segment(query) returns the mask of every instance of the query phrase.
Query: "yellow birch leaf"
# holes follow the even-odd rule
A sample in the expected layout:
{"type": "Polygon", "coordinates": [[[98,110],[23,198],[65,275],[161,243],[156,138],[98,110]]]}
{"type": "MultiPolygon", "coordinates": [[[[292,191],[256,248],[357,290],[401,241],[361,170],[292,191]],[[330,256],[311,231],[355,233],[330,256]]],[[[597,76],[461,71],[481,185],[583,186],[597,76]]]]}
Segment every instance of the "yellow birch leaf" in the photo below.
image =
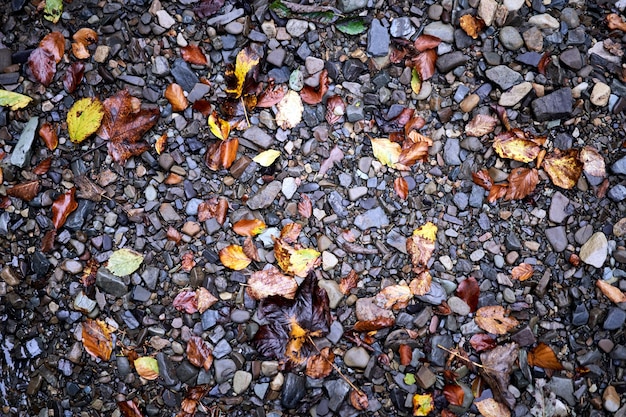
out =
{"type": "Polygon", "coordinates": [[[290,257],[290,261],[289,272],[290,272],[297,276],[304,278],[316,264],[319,258],[320,254],[319,252],[313,249],[300,249],[292,253],[290,257]]]}
{"type": "Polygon", "coordinates": [[[431,394],[427,394],[421,395],[416,393],[413,397],[413,416],[426,416],[434,409],[434,405],[433,398],[431,394]]]}
{"type": "Polygon", "coordinates": [[[411,86],[412,90],[415,94],[419,94],[421,90],[422,86],[422,82],[420,76],[418,72],[415,68],[412,69],[411,86]]]}
{"type": "Polygon", "coordinates": [[[514,133],[506,132],[499,135],[494,139],[493,146],[494,149],[500,157],[514,160],[526,163],[533,161],[539,154],[541,149],[536,143],[514,133]]]}
{"type": "Polygon", "coordinates": [[[276,159],[280,156],[281,152],[277,150],[270,149],[262,152],[252,159],[253,161],[265,167],[268,167],[273,164],[276,159]]]}
{"type": "Polygon", "coordinates": [[[119,277],[129,275],[137,270],[143,261],[144,257],[139,253],[130,249],[124,248],[119,250],[118,250],[111,255],[108,261],[107,268],[111,273],[119,277]]]}
{"type": "Polygon", "coordinates": [[[413,235],[415,236],[419,236],[427,240],[431,241],[435,241],[436,237],[437,230],[437,226],[431,222],[427,222],[427,223],[414,230],[413,235]]]}
{"type": "Polygon", "coordinates": [[[96,132],[100,127],[104,114],[104,108],[101,102],[96,98],[92,97],[90,98],[84,98],[78,101],[72,106],[67,115],[67,121],[69,136],[71,141],[78,144],[96,132]]]}
{"type": "Polygon", "coordinates": [[[566,189],[570,189],[575,186],[583,170],[583,163],[580,162],[578,158],[578,151],[574,149],[563,152],[558,152],[558,150],[546,156],[543,162],[543,168],[550,178],[554,185],[566,189]]]}
{"type": "Polygon", "coordinates": [[[142,378],[149,380],[154,380],[158,378],[159,374],[159,370],[158,363],[156,359],[151,357],[139,357],[134,361],[134,365],[137,372],[142,378]]]}
{"type": "Polygon", "coordinates": [[[230,245],[220,250],[219,255],[221,262],[227,267],[234,270],[241,270],[247,267],[251,263],[251,259],[243,252],[242,246],[238,245],[230,245]]]}
{"type": "Polygon", "coordinates": [[[230,123],[224,120],[219,117],[216,111],[213,111],[208,119],[208,124],[211,132],[218,138],[224,141],[228,138],[231,128],[230,123]]]}
{"type": "Polygon", "coordinates": [[[371,142],[374,156],[384,165],[389,167],[394,168],[400,157],[401,151],[402,150],[400,144],[393,142],[388,139],[379,138],[377,139],[371,139],[371,142]]]}
{"type": "Polygon", "coordinates": [[[234,85],[229,85],[226,90],[226,93],[233,95],[237,98],[241,96],[245,80],[248,74],[259,62],[260,58],[250,47],[243,49],[237,54],[234,71],[227,71],[226,76],[234,78],[234,85]]]}
{"type": "Polygon", "coordinates": [[[14,111],[26,107],[33,99],[25,95],[13,92],[6,90],[0,90],[0,106],[7,107],[14,111]]]}

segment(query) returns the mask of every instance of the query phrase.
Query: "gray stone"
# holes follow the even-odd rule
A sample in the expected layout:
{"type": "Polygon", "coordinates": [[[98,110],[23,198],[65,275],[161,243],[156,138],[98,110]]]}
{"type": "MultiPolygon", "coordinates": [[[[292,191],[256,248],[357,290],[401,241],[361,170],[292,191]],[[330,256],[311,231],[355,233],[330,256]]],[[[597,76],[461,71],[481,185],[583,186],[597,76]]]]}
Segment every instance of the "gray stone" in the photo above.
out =
{"type": "MultiPolygon", "coordinates": [[[[343,298],[344,294],[340,290],[339,284],[332,280],[322,280],[324,279],[318,281],[318,285],[325,290],[328,296],[329,300],[329,305],[331,309],[335,309],[343,298]]],[[[325,254],[329,252],[324,251],[325,254]]]]}
{"type": "Polygon", "coordinates": [[[268,207],[272,204],[274,200],[278,195],[282,188],[282,185],[280,181],[274,181],[260,188],[254,196],[248,200],[247,204],[250,209],[255,210],[268,207]]]}
{"type": "Polygon", "coordinates": [[[12,152],[10,160],[11,164],[22,168],[29,162],[32,154],[32,147],[37,129],[38,125],[38,117],[31,117],[21,132],[20,137],[12,152]]]}
{"type": "Polygon", "coordinates": [[[417,373],[415,374],[416,382],[420,387],[424,389],[428,389],[434,385],[437,381],[436,375],[431,371],[429,367],[425,366],[421,366],[417,373]]]}
{"type": "Polygon", "coordinates": [[[454,342],[451,336],[446,334],[447,335],[436,335],[432,337],[431,342],[431,350],[429,353],[428,358],[431,364],[437,366],[444,366],[448,357],[448,352],[447,352],[438,346],[442,346],[445,348],[450,349],[454,346],[454,342]]]}
{"type": "Polygon", "coordinates": [[[433,22],[424,27],[424,34],[434,36],[440,38],[443,42],[450,43],[454,42],[454,27],[449,24],[441,22],[433,22]]]}
{"type": "Polygon", "coordinates": [[[235,372],[232,383],[233,387],[233,392],[237,395],[241,394],[248,389],[252,380],[252,374],[243,370],[239,370],[235,372]]]}
{"type": "Polygon", "coordinates": [[[128,293],[128,289],[126,284],[122,278],[114,275],[107,269],[103,267],[100,267],[96,275],[96,285],[105,292],[112,295],[116,297],[121,297],[128,293]]]}
{"type": "Polygon", "coordinates": [[[368,54],[374,57],[384,56],[389,53],[390,37],[388,29],[382,25],[379,19],[373,19],[368,32],[367,41],[367,50],[368,54]]]}
{"type": "Polygon", "coordinates": [[[578,70],[582,68],[583,64],[582,56],[579,50],[575,48],[570,48],[561,53],[559,57],[560,61],[564,64],[570,68],[574,70],[578,70]]]}
{"type": "Polygon", "coordinates": [[[467,193],[458,192],[454,195],[453,199],[453,203],[461,210],[465,210],[467,208],[469,201],[469,197],[467,193]]]}
{"type": "Polygon", "coordinates": [[[297,407],[306,394],[306,378],[297,374],[291,372],[286,375],[282,389],[281,398],[281,405],[289,410],[297,407]]]}
{"type": "Polygon", "coordinates": [[[215,378],[217,383],[222,383],[227,381],[231,379],[234,375],[237,370],[237,366],[233,360],[228,358],[214,360],[213,367],[215,374],[215,378]]]}
{"type": "Polygon", "coordinates": [[[201,99],[207,94],[210,92],[211,87],[206,84],[202,83],[197,83],[188,95],[187,98],[189,102],[193,103],[201,99]]]}
{"type": "Polygon", "coordinates": [[[617,307],[611,307],[608,311],[607,315],[603,324],[603,328],[606,330],[615,330],[619,329],[623,326],[626,319],[626,311],[623,310],[617,307]]]}
{"type": "Polygon", "coordinates": [[[145,288],[139,285],[137,285],[133,290],[133,298],[135,301],[142,302],[147,302],[151,297],[152,293],[145,288]]]}
{"type": "Polygon", "coordinates": [[[194,216],[198,214],[198,211],[199,205],[203,203],[203,200],[196,198],[191,198],[187,203],[185,207],[185,213],[189,216],[194,216]]]}
{"type": "Polygon", "coordinates": [[[337,379],[324,382],[324,387],[328,394],[330,400],[328,406],[331,410],[337,412],[344,401],[351,388],[349,384],[345,380],[341,379],[337,379]]]}
{"type": "Polygon", "coordinates": [[[578,303],[572,315],[572,324],[575,326],[581,326],[587,324],[589,317],[589,313],[587,309],[583,303],[578,303]]]}
{"type": "Polygon", "coordinates": [[[277,67],[282,67],[287,54],[284,48],[277,48],[270,52],[267,56],[266,61],[271,64],[277,67]]]}
{"type": "Polygon", "coordinates": [[[301,37],[308,30],[309,26],[307,21],[298,19],[289,19],[286,25],[286,29],[289,34],[290,35],[295,38],[301,37]]]}
{"type": "Polygon", "coordinates": [[[505,26],[500,29],[499,39],[502,44],[506,49],[514,51],[520,49],[524,45],[524,41],[517,28],[510,26],[505,26]]]}
{"type": "Polygon", "coordinates": [[[183,60],[183,59],[179,58],[175,60],[173,65],[171,69],[171,73],[173,76],[177,84],[178,84],[182,87],[184,91],[190,92],[199,81],[198,76],[193,72],[188,64],[183,60]]]}
{"type": "Polygon", "coordinates": [[[498,2],[495,0],[480,0],[477,13],[480,18],[484,21],[487,26],[491,26],[495,18],[498,7],[498,2]]]}
{"type": "Polygon", "coordinates": [[[573,208],[570,204],[569,199],[558,190],[552,197],[550,206],[548,214],[550,221],[556,223],[562,223],[565,219],[565,218],[573,213],[573,208]]]}
{"type": "Polygon", "coordinates": [[[573,379],[565,377],[554,377],[545,385],[549,392],[554,392],[557,396],[565,400],[570,406],[574,406],[576,402],[575,398],[573,394],[574,391],[573,386],[573,379]]]}
{"type": "Polygon", "coordinates": [[[170,73],[170,68],[168,60],[163,55],[159,55],[154,58],[154,63],[152,67],[152,71],[154,75],[161,77],[166,75],[170,73]]]}
{"type": "Polygon", "coordinates": [[[179,382],[175,369],[174,365],[168,357],[164,352],[160,352],[156,354],[156,358],[159,370],[159,375],[163,384],[167,387],[171,387],[177,385],[179,382]]]}
{"type": "Polygon", "coordinates": [[[242,135],[243,139],[245,139],[248,141],[241,141],[242,145],[256,150],[259,148],[266,149],[273,144],[274,138],[268,134],[262,129],[255,125],[244,131],[242,135]]]}
{"type": "Polygon", "coordinates": [[[608,250],[608,242],[606,236],[601,232],[596,232],[591,237],[581,248],[579,256],[582,261],[597,268],[601,268],[606,259],[608,250]]]}
{"type": "Polygon", "coordinates": [[[343,205],[343,197],[336,191],[332,191],[329,195],[327,200],[332,209],[337,216],[341,218],[344,218],[348,216],[348,211],[343,205]]]}
{"type": "Polygon", "coordinates": [[[570,116],[572,112],[573,108],[572,93],[570,88],[563,88],[554,92],[534,100],[531,104],[532,110],[537,121],[544,121],[557,119],[570,116]]]}
{"type": "Polygon", "coordinates": [[[460,51],[450,52],[451,53],[444,54],[438,57],[436,63],[437,69],[442,73],[446,73],[460,66],[465,64],[469,59],[469,57],[465,55],[460,51]]]}
{"type": "Polygon", "coordinates": [[[346,117],[349,122],[353,123],[364,119],[364,108],[361,102],[357,103],[359,104],[351,104],[346,107],[346,117]]]}
{"type": "Polygon", "coordinates": [[[159,25],[164,28],[166,29],[170,29],[176,22],[176,21],[167,11],[162,9],[157,11],[156,14],[158,21],[159,25]]]}
{"type": "Polygon", "coordinates": [[[567,24],[568,28],[572,29],[577,28],[580,24],[580,19],[576,9],[569,7],[565,7],[561,12],[560,17],[561,21],[567,24]]]}
{"type": "Polygon", "coordinates": [[[356,201],[367,194],[369,189],[365,186],[358,186],[360,187],[355,187],[348,189],[348,197],[350,201],[356,201]]]}
{"type": "Polygon", "coordinates": [[[349,13],[356,10],[364,8],[367,6],[367,0],[337,0],[337,8],[345,13],[349,13]]]}
{"type": "Polygon", "coordinates": [[[380,228],[385,227],[389,225],[389,220],[384,210],[380,207],[376,207],[356,216],[354,223],[355,226],[362,230],[366,230],[370,228],[380,228]]]}
{"type": "Polygon", "coordinates": [[[173,206],[169,203],[162,203],[159,208],[159,212],[161,216],[165,222],[176,222],[181,220],[181,218],[176,211],[173,206]]]}
{"type": "Polygon", "coordinates": [[[452,166],[456,166],[461,165],[460,152],[460,143],[459,139],[455,138],[448,138],[444,146],[443,155],[444,160],[447,165],[452,166]]]}
{"type": "Polygon", "coordinates": [[[626,199],[626,186],[622,184],[617,184],[617,185],[610,188],[607,194],[608,197],[612,200],[618,202],[622,201],[626,199]]]}
{"type": "Polygon", "coordinates": [[[346,351],[343,358],[344,363],[350,368],[365,369],[370,358],[368,351],[364,347],[356,346],[358,347],[353,347],[346,351]]]}
{"type": "Polygon", "coordinates": [[[505,65],[500,65],[495,67],[488,69],[485,73],[488,79],[499,86],[503,90],[507,90],[514,85],[518,84],[523,81],[521,74],[517,72],[505,65]]]}
{"type": "Polygon", "coordinates": [[[311,75],[316,74],[320,72],[324,69],[325,63],[322,59],[316,57],[310,56],[308,56],[305,60],[305,67],[308,74],[311,75]]]}
{"type": "Polygon", "coordinates": [[[447,297],[446,292],[442,285],[436,282],[432,282],[430,290],[427,294],[418,296],[417,297],[418,300],[434,305],[440,305],[444,301],[445,301],[447,297]]]}
{"type": "Polygon", "coordinates": [[[407,239],[401,232],[400,233],[396,227],[390,231],[387,235],[386,243],[392,247],[403,253],[407,253],[406,247],[406,243],[407,239]]]}
{"type": "Polygon", "coordinates": [[[453,296],[448,299],[447,302],[452,312],[461,316],[466,316],[470,314],[471,310],[467,303],[459,297],[453,296]]]}
{"type": "Polygon", "coordinates": [[[196,380],[198,375],[199,369],[194,366],[186,360],[176,365],[176,375],[180,381],[187,384],[191,386],[195,385],[196,380]]]}
{"type": "Polygon", "coordinates": [[[142,278],[146,286],[150,289],[155,290],[157,282],[159,277],[160,271],[159,269],[153,266],[147,266],[142,274],[142,278]]]}
{"type": "Polygon", "coordinates": [[[227,13],[221,14],[218,13],[206,21],[206,26],[224,26],[238,18],[244,15],[244,8],[236,8],[231,11],[227,13]]]}
{"type": "Polygon", "coordinates": [[[545,230],[546,237],[551,245],[555,252],[560,252],[564,251],[568,243],[566,234],[566,230],[564,226],[559,226],[555,227],[547,228],[545,230]]]}
{"type": "Polygon", "coordinates": [[[514,86],[510,90],[503,93],[500,98],[498,104],[505,107],[512,107],[519,103],[523,99],[524,99],[533,88],[532,83],[528,82],[523,82],[514,86]]]}
{"type": "Polygon", "coordinates": [[[611,167],[611,171],[615,174],[626,175],[626,155],[615,162],[611,167]]]}
{"type": "Polygon", "coordinates": [[[409,39],[416,31],[409,17],[398,17],[392,21],[390,29],[390,33],[392,37],[399,38],[409,39]]]}

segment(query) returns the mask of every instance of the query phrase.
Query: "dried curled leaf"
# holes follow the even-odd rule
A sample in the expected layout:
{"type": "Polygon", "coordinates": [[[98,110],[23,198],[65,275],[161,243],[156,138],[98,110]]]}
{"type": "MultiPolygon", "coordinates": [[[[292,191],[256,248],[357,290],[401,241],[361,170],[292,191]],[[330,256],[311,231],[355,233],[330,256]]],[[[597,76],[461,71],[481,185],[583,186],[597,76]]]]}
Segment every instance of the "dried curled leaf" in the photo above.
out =
{"type": "Polygon", "coordinates": [[[405,200],[408,196],[408,185],[406,180],[402,177],[399,177],[394,180],[394,190],[399,197],[403,200],[405,200]]]}
{"type": "Polygon", "coordinates": [[[41,180],[34,180],[19,184],[11,187],[6,190],[7,195],[9,196],[18,198],[24,201],[30,201],[34,199],[38,194],[41,187],[41,180]]]}
{"type": "Polygon", "coordinates": [[[63,83],[65,91],[70,94],[74,92],[78,87],[78,85],[82,82],[84,74],[85,67],[84,63],[78,61],[72,63],[67,69],[63,78],[63,83]]]}
{"type": "Polygon", "coordinates": [[[224,198],[213,197],[207,201],[201,203],[198,208],[198,220],[202,222],[206,221],[214,217],[220,225],[223,225],[225,221],[229,205],[227,200],[224,198]]]}
{"type": "Polygon", "coordinates": [[[213,111],[208,119],[208,123],[211,133],[223,141],[227,139],[230,133],[231,127],[230,123],[220,118],[217,112],[213,111]]]}
{"type": "Polygon", "coordinates": [[[246,79],[259,63],[260,59],[259,55],[249,46],[240,51],[237,55],[235,65],[228,68],[225,73],[225,77],[227,84],[226,93],[231,95],[235,98],[241,97],[246,79]]]}
{"type": "Polygon", "coordinates": [[[52,208],[52,219],[54,227],[58,230],[62,227],[65,222],[67,218],[78,206],[78,204],[75,199],[76,188],[74,187],[64,193],[60,195],[53,203],[52,208]]]}
{"type": "Polygon", "coordinates": [[[181,48],[181,55],[183,60],[191,64],[204,66],[208,64],[206,56],[202,51],[198,45],[191,44],[181,48]]]}
{"type": "Polygon", "coordinates": [[[186,351],[188,360],[192,365],[203,368],[207,371],[211,368],[213,361],[213,357],[212,350],[209,345],[201,337],[193,335],[188,341],[186,351]]]}
{"type": "Polygon", "coordinates": [[[320,72],[319,79],[319,84],[317,88],[306,86],[301,90],[300,95],[302,101],[310,105],[315,105],[321,102],[325,93],[327,92],[329,85],[328,75],[328,71],[325,69],[320,72]]]}
{"type": "Polygon", "coordinates": [[[488,398],[481,401],[474,402],[474,403],[483,417],[511,417],[511,412],[506,406],[492,398],[488,398]]]}
{"type": "Polygon", "coordinates": [[[491,388],[497,401],[506,403],[512,409],[515,404],[515,398],[508,390],[510,375],[512,369],[518,358],[519,348],[516,343],[508,343],[497,347],[487,352],[481,353],[480,357],[483,368],[479,368],[479,373],[491,388]]]}
{"type": "Polygon", "coordinates": [[[312,213],[312,203],[310,199],[307,194],[302,194],[301,197],[302,200],[298,203],[298,211],[301,216],[307,219],[311,217],[312,213]]]}
{"type": "Polygon", "coordinates": [[[276,295],[289,299],[294,299],[298,286],[298,282],[292,277],[282,274],[278,268],[271,266],[263,270],[254,272],[248,280],[246,290],[249,296],[254,299],[259,300],[276,295]]]}
{"type": "Polygon", "coordinates": [[[556,355],[552,348],[546,344],[541,341],[535,348],[528,352],[527,357],[529,367],[536,366],[546,369],[557,370],[564,370],[563,366],[556,356],[556,355]]]}
{"type": "Polygon", "coordinates": [[[572,149],[561,153],[557,148],[553,153],[548,154],[545,158],[542,165],[545,172],[547,173],[554,185],[566,189],[570,189],[575,186],[582,172],[583,165],[578,158],[578,150],[572,149]]]}
{"type": "Polygon", "coordinates": [[[460,385],[456,384],[446,384],[443,389],[443,393],[447,401],[452,405],[457,406],[461,406],[463,403],[465,393],[463,389],[460,385]]]}
{"type": "Polygon", "coordinates": [[[107,361],[110,359],[113,347],[113,341],[111,335],[114,329],[101,320],[95,320],[87,318],[82,324],[82,340],[85,350],[94,357],[107,361]]]}
{"type": "Polygon", "coordinates": [[[469,277],[461,282],[457,288],[457,296],[466,302],[470,308],[470,312],[475,312],[477,308],[478,304],[479,296],[480,292],[480,288],[477,281],[474,277],[469,277]]]}
{"type": "Polygon", "coordinates": [[[379,307],[387,309],[401,309],[406,307],[409,301],[413,298],[413,294],[408,285],[401,285],[397,284],[388,286],[383,289],[375,296],[374,301],[379,307]]]}
{"type": "Polygon", "coordinates": [[[515,168],[510,173],[508,178],[509,184],[505,196],[505,200],[519,199],[523,199],[532,193],[535,189],[539,180],[537,168],[515,168]]]}
{"type": "Polygon", "coordinates": [[[352,389],[350,392],[350,404],[357,410],[362,411],[366,410],[369,406],[369,401],[366,394],[363,392],[352,389]]]}
{"type": "Polygon", "coordinates": [[[296,249],[288,245],[283,239],[279,238],[275,240],[274,247],[274,251],[275,257],[281,269],[286,273],[301,277],[306,277],[311,270],[316,266],[319,265],[320,253],[313,249],[296,249]]]}
{"type": "Polygon", "coordinates": [[[341,292],[345,295],[349,294],[351,290],[357,286],[359,279],[358,275],[355,270],[351,270],[349,274],[341,279],[339,286],[341,292]]]}
{"type": "Polygon", "coordinates": [[[326,121],[331,125],[336,123],[344,116],[346,109],[346,105],[343,99],[338,95],[333,95],[327,99],[326,106],[327,106],[325,116],[326,121]]]}
{"type": "Polygon", "coordinates": [[[414,296],[421,296],[427,294],[431,290],[432,277],[429,271],[423,270],[417,274],[417,277],[412,280],[409,284],[411,291],[414,296]]]}
{"type": "Polygon", "coordinates": [[[247,267],[251,263],[251,259],[244,254],[243,249],[240,245],[230,245],[220,250],[219,255],[221,262],[227,267],[234,270],[241,270],[247,267]]]}
{"type": "Polygon", "coordinates": [[[124,417],[144,417],[144,414],[140,410],[136,403],[132,400],[125,401],[118,401],[117,404],[121,414],[124,417]]]}
{"type": "Polygon", "coordinates": [[[534,270],[532,265],[525,263],[521,263],[521,264],[513,268],[511,272],[511,276],[512,278],[520,281],[524,281],[532,277],[534,270]]]}
{"type": "Polygon", "coordinates": [[[472,178],[474,183],[480,186],[486,190],[489,191],[492,189],[493,181],[487,169],[483,169],[477,172],[472,173],[472,178]]]}
{"type": "Polygon", "coordinates": [[[465,126],[465,133],[470,136],[478,137],[479,138],[489,134],[493,132],[497,124],[498,119],[490,115],[482,114],[478,114],[465,126]]]}
{"type": "Polygon", "coordinates": [[[460,26],[466,34],[474,39],[478,39],[479,33],[485,28],[485,23],[480,17],[476,17],[468,14],[462,16],[459,20],[460,26]]]}
{"type": "Polygon", "coordinates": [[[477,334],[473,335],[470,339],[470,344],[478,353],[495,348],[497,345],[497,340],[489,335],[480,333],[482,334],[477,334]]]}
{"type": "Polygon", "coordinates": [[[480,308],[476,311],[475,320],[476,324],[482,329],[493,334],[505,334],[516,327],[519,323],[515,318],[506,316],[506,310],[501,306],[486,306],[480,308]]]}
{"type": "Polygon", "coordinates": [[[411,363],[412,357],[412,349],[409,345],[405,344],[401,344],[398,349],[398,353],[400,360],[400,364],[403,366],[407,366],[411,363]]]}
{"type": "Polygon", "coordinates": [[[188,102],[187,98],[184,94],[184,90],[180,85],[175,83],[170,83],[165,90],[164,95],[171,105],[174,112],[180,112],[185,110],[188,106],[188,102]]]}
{"type": "Polygon", "coordinates": [[[320,353],[313,356],[307,361],[306,370],[305,372],[307,376],[311,378],[318,379],[327,377],[331,373],[333,369],[332,364],[335,358],[335,355],[328,346],[321,349],[320,353]]]}
{"type": "Polygon", "coordinates": [[[98,36],[96,32],[92,29],[88,28],[81,28],[72,37],[75,42],[72,45],[72,51],[75,57],[79,59],[88,59],[91,55],[87,47],[97,42],[98,40],[98,36]]]}
{"type": "Polygon", "coordinates": [[[261,108],[268,108],[273,106],[279,103],[288,92],[288,86],[284,84],[274,85],[273,80],[268,87],[261,94],[258,98],[256,105],[256,107],[261,108]]]}
{"type": "Polygon", "coordinates": [[[407,239],[406,244],[407,251],[411,257],[414,272],[419,273],[426,267],[434,251],[437,228],[433,223],[428,222],[414,231],[411,237],[407,239]]]}
{"type": "Polygon", "coordinates": [[[381,317],[371,320],[365,320],[357,321],[353,327],[353,330],[357,332],[368,332],[378,330],[385,328],[392,327],[395,323],[395,319],[390,317],[381,317]]]}

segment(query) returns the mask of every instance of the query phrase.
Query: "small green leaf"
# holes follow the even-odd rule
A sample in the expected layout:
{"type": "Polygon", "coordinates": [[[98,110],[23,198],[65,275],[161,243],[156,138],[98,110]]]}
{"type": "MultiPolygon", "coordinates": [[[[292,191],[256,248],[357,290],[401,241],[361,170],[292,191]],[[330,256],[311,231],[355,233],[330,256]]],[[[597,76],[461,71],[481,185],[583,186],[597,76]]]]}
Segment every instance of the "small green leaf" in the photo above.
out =
{"type": "Polygon", "coordinates": [[[301,17],[308,20],[317,22],[320,24],[330,24],[337,20],[337,16],[334,12],[329,10],[330,11],[325,11],[306,13],[302,13],[301,17]]]}
{"type": "Polygon", "coordinates": [[[414,385],[416,382],[415,375],[411,373],[407,373],[404,378],[404,383],[408,385],[414,385]]]}
{"type": "Polygon", "coordinates": [[[56,24],[59,20],[61,16],[63,9],[63,0],[45,0],[44,18],[49,21],[56,24]]]}
{"type": "Polygon", "coordinates": [[[335,26],[339,31],[348,35],[358,35],[366,31],[367,27],[362,19],[349,19],[343,20],[337,22],[335,26]]]}
{"type": "Polygon", "coordinates": [[[412,70],[411,86],[412,90],[415,94],[419,94],[421,90],[422,84],[421,78],[418,72],[414,67],[412,70]]]}
{"type": "Polygon", "coordinates": [[[117,251],[112,254],[108,261],[107,268],[111,273],[119,277],[129,275],[137,270],[143,261],[144,257],[138,252],[125,248],[117,251]]]}
{"type": "Polygon", "coordinates": [[[5,90],[0,90],[0,106],[9,107],[14,111],[26,107],[33,99],[25,95],[20,94],[5,90]]]}
{"type": "Polygon", "coordinates": [[[277,17],[285,18],[289,16],[291,12],[289,8],[283,4],[281,0],[275,0],[269,5],[269,9],[271,10],[279,16],[277,17]]]}

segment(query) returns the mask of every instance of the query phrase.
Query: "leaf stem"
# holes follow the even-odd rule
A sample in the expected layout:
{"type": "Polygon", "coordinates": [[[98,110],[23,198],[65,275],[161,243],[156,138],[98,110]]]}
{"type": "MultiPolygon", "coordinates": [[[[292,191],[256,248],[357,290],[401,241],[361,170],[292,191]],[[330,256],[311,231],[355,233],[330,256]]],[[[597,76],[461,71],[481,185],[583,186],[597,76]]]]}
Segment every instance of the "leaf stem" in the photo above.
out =
{"type": "Polygon", "coordinates": [[[472,361],[469,359],[462,356],[455,352],[450,350],[439,344],[438,343],[437,347],[447,352],[457,358],[466,362],[470,363],[475,366],[480,368],[487,369],[482,365],[472,361]]]}

